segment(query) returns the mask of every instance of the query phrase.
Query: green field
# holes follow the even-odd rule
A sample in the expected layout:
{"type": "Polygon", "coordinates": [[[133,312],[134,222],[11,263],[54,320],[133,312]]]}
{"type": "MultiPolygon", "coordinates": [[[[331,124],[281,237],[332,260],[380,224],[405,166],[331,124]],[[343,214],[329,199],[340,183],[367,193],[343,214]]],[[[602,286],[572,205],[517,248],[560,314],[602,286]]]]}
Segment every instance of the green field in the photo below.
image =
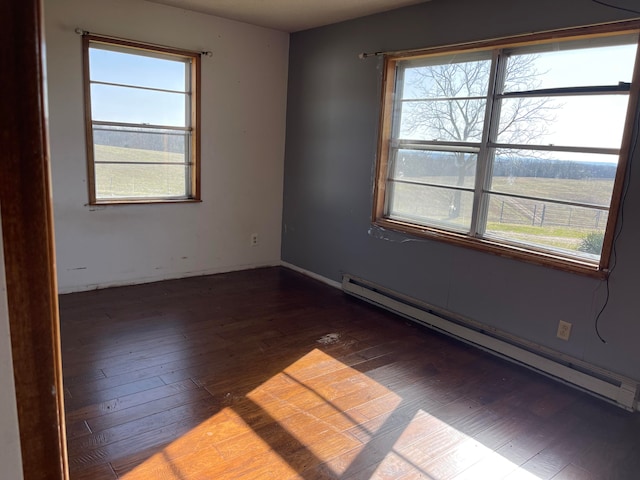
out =
{"type": "MultiPolygon", "coordinates": [[[[534,201],[494,195],[489,200],[486,234],[519,243],[532,244],[552,249],[577,250],[583,238],[594,232],[605,232],[607,212],[589,208],[574,207],[556,204],[552,202],[534,201]]],[[[105,199],[111,198],[184,196],[188,171],[184,164],[184,154],[100,145],[95,145],[95,157],[97,161],[112,162],[140,162],[136,163],[96,164],[96,191],[98,198],[105,199]],[[149,162],[170,162],[176,165],[154,165],[149,162]]],[[[470,223],[473,198],[471,193],[462,193],[458,216],[449,215],[454,196],[451,190],[416,185],[396,184],[393,189],[393,201],[390,206],[391,215],[424,224],[434,224],[466,230],[470,223]]],[[[534,196],[592,204],[609,205],[613,183],[613,179],[581,180],[525,177],[521,178],[495,177],[493,189],[502,193],[534,196]]],[[[449,185],[455,185],[456,178],[436,177],[412,178],[410,180],[449,185]]],[[[472,187],[473,178],[466,178],[465,186],[472,187]]]]}
{"type": "Polygon", "coordinates": [[[172,196],[180,197],[185,195],[187,169],[184,164],[185,158],[183,154],[167,152],[100,145],[95,145],[95,160],[109,162],[139,162],[143,164],[95,164],[96,184],[96,194],[99,199],[112,199],[138,197],[154,198],[172,196]],[[144,165],[149,162],[171,162],[177,165],[144,165]]]}
{"type": "MultiPolygon", "coordinates": [[[[563,205],[547,201],[534,201],[492,194],[489,199],[486,234],[513,242],[531,244],[545,248],[575,251],[587,235],[594,232],[604,232],[607,220],[607,211],[563,205]]],[[[459,214],[452,219],[450,208],[453,203],[453,190],[403,184],[396,184],[393,188],[394,201],[390,204],[390,213],[394,216],[428,224],[434,223],[467,230],[470,224],[473,198],[471,193],[462,193],[459,214]]],[[[587,179],[583,180],[527,177],[518,178],[496,177],[492,188],[502,193],[522,195],[609,206],[614,179],[587,179]]],[[[455,185],[456,178],[413,178],[410,180],[449,185],[455,185]]]]}

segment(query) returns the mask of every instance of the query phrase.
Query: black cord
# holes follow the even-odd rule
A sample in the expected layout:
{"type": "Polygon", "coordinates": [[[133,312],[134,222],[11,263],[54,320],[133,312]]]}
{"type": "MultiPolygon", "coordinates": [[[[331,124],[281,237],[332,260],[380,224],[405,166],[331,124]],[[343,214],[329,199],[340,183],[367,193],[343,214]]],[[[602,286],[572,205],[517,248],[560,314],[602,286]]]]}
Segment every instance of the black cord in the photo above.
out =
{"type": "Polygon", "coordinates": [[[619,10],[637,14],[640,14],[640,11],[623,7],[621,7],[616,5],[610,4],[600,0],[592,0],[592,2],[600,5],[619,10]]]}
{"type": "MultiPolygon", "coordinates": [[[[595,326],[594,324],[596,334],[602,343],[607,343],[605,339],[601,335],[599,331],[599,322],[600,318],[606,307],[609,301],[610,296],[609,285],[609,275],[605,282],[606,288],[606,292],[605,301],[597,315],[595,319],[595,326]]],[[[615,250],[615,243],[614,248],[615,250]]]]}
{"type": "MultiPolygon", "coordinates": [[[[636,114],[635,124],[635,128],[632,140],[632,146],[629,153],[627,169],[628,169],[628,175],[621,201],[620,222],[619,227],[613,239],[612,252],[612,264],[608,272],[605,283],[606,289],[605,301],[596,316],[594,323],[595,331],[599,339],[605,344],[606,340],[601,335],[599,331],[599,321],[609,302],[610,296],[610,277],[614,270],[617,264],[617,243],[623,227],[624,221],[625,200],[629,189],[630,179],[631,162],[635,154],[638,138],[638,131],[640,128],[640,119],[636,114]]],[[[615,5],[599,0],[592,0],[592,2],[610,8],[640,15],[640,11],[615,5]]]]}
{"type": "Polygon", "coordinates": [[[610,297],[610,284],[609,286],[610,277],[614,270],[617,264],[617,244],[623,228],[626,199],[631,181],[631,164],[636,152],[640,128],[640,109],[637,110],[634,122],[635,122],[627,164],[626,181],[623,193],[621,199],[621,204],[619,228],[613,238],[612,251],[612,264],[608,272],[605,283],[606,289],[605,301],[595,318],[594,327],[598,337],[604,344],[606,341],[601,335],[599,331],[599,322],[602,314],[608,305],[610,297]]]}

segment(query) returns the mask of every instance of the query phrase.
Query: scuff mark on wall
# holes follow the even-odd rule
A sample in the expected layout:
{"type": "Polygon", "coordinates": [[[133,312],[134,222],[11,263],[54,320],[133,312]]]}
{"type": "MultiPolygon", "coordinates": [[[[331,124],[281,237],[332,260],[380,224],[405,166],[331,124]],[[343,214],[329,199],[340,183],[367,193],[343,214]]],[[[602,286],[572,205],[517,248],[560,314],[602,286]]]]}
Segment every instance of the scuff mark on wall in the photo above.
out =
{"type": "Polygon", "coordinates": [[[377,225],[373,225],[369,227],[368,232],[369,236],[377,239],[400,243],[413,242],[429,242],[429,240],[421,238],[407,236],[407,234],[396,232],[377,225]]]}

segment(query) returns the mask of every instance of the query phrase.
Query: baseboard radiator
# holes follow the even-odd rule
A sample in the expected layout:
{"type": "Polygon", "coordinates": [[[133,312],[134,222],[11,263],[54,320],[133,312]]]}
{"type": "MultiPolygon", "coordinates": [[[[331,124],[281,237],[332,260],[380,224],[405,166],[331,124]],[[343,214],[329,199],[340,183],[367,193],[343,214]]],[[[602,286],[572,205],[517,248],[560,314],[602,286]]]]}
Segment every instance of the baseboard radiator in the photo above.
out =
{"type": "Polygon", "coordinates": [[[472,345],[580,389],[630,411],[637,410],[639,383],[633,379],[627,378],[549,349],[471,320],[438,310],[427,304],[350,275],[343,275],[342,288],[346,293],[400,315],[408,319],[472,345]]]}

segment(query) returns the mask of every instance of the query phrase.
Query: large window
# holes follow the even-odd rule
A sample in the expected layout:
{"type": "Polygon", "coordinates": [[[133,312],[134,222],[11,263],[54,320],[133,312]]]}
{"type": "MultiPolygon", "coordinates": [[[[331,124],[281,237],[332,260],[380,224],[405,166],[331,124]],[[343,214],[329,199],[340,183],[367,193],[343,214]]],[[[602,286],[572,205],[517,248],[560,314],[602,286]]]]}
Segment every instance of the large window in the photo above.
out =
{"type": "Polygon", "coordinates": [[[85,69],[85,100],[90,204],[191,201],[199,199],[199,175],[198,98],[199,58],[198,54],[131,43],[87,35],[84,39],[85,69]]]}
{"type": "Polygon", "coordinates": [[[638,32],[627,27],[616,33],[591,32],[589,36],[559,35],[518,40],[488,48],[479,44],[456,50],[390,56],[386,57],[385,90],[373,220],[384,227],[461,243],[469,246],[580,271],[606,270],[615,228],[615,220],[623,191],[625,166],[633,134],[634,114],[637,107],[638,73],[634,73],[638,47],[638,32]]]}

